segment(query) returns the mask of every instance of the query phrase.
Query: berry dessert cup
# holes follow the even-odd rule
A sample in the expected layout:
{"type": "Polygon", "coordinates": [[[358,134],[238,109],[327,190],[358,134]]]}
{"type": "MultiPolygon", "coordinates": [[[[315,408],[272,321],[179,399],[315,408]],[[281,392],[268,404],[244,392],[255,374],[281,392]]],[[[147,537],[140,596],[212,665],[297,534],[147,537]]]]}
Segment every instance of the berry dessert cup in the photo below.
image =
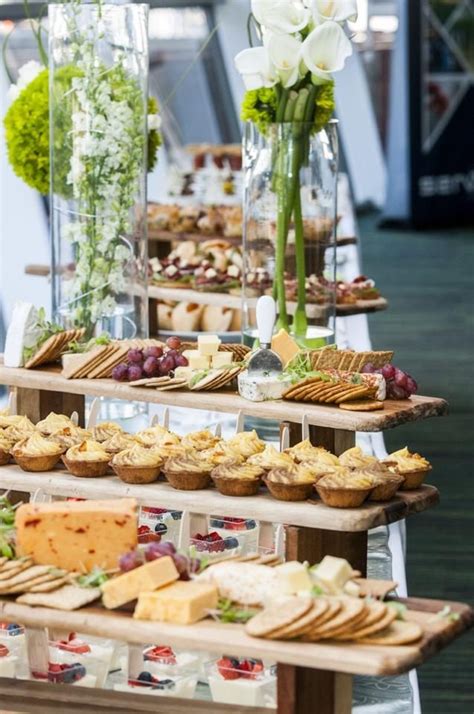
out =
{"type": "Polygon", "coordinates": [[[246,658],[237,658],[226,656],[208,664],[206,668],[211,695],[213,701],[228,704],[235,704],[258,707],[267,707],[276,706],[276,678],[274,674],[267,670],[261,660],[246,658]]]}

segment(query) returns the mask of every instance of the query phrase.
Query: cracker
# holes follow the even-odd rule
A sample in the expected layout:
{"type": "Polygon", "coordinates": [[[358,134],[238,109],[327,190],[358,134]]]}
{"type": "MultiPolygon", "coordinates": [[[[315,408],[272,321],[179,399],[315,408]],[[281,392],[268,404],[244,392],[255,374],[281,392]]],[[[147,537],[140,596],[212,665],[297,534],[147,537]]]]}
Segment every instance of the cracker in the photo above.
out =
{"type": "Polygon", "coordinates": [[[73,585],[65,585],[50,593],[27,593],[16,599],[18,603],[34,606],[43,606],[65,611],[71,611],[82,607],[96,600],[101,596],[101,592],[100,588],[83,588],[73,585]]]}
{"type": "Polygon", "coordinates": [[[143,378],[129,382],[128,381],[128,386],[136,387],[143,386],[153,386],[161,384],[168,382],[170,378],[166,376],[150,378],[143,378]]]}
{"type": "Polygon", "coordinates": [[[384,410],[384,402],[371,399],[363,400],[365,399],[355,400],[354,401],[351,399],[346,402],[339,402],[339,407],[346,410],[353,411],[369,411],[384,410]]]}
{"type": "Polygon", "coordinates": [[[360,590],[359,593],[360,597],[365,597],[369,596],[375,598],[384,600],[387,595],[398,587],[398,582],[391,580],[383,580],[363,578],[357,576],[353,578],[354,582],[358,585],[360,590]]]}
{"type": "Polygon", "coordinates": [[[417,641],[423,636],[423,629],[416,623],[399,620],[395,620],[384,631],[367,636],[357,641],[360,644],[379,645],[394,646],[407,645],[417,641]]]}
{"type": "Polygon", "coordinates": [[[397,614],[393,608],[386,608],[387,610],[383,617],[370,624],[363,623],[353,631],[350,635],[344,638],[348,640],[359,640],[387,629],[396,618],[397,614]]]}
{"type": "MultiPolygon", "coordinates": [[[[377,601],[368,603],[367,606],[364,618],[357,623],[357,624],[350,627],[345,631],[339,635],[337,635],[334,639],[346,640],[357,639],[357,633],[361,632],[365,635],[365,630],[370,627],[379,623],[385,623],[385,619],[388,613],[388,609],[386,605],[377,601]]],[[[380,630],[387,626],[383,624],[380,630]]]]}
{"type": "Polygon", "coordinates": [[[329,606],[328,601],[323,598],[318,598],[313,600],[313,604],[310,610],[304,615],[294,622],[270,633],[268,636],[269,639],[282,639],[284,640],[296,638],[304,634],[314,626],[321,618],[327,610],[329,606]]]}
{"type": "Polygon", "coordinates": [[[77,370],[72,373],[72,378],[82,378],[86,376],[91,369],[102,360],[104,356],[108,351],[109,345],[102,345],[85,354],[89,357],[77,370]]]}
{"type": "Polygon", "coordinates": [[[304,616],[312,607],[313,603],[313,599],[308,597],[289,597],[284,602],[280,602],[267,608],[249,621],[246,626],[246,631],[249,635],[257,637],[263,637],[268,636],[271,632],[289,625],[304,616]]]}
{"type": "Polygon", "coordinates": [[[317,369],[320,370],[328,369],[337,368],[341,358],[339,350],[331,349],[326,349],[321,355],[318,362],[317,369]]]}
{"type": "Polygon", "coordinates": [[[25,582],[20,583],[4,589],[0,587],[0,594],[13,594],[20,593],[29,592],[31,587],[38,586],[52,581],[57,580],[57,577],[49,573],[45,573],[45,574],[30,578],[25,582]]]}
{"type": "Polygon", "coordinates": [[[14,574],[18,573],[30,567],[33,563],[32,558],[27,557],[23,559],[14,560],[10,560],[2,566],[0,573],[0,583],[9,578],[14,574]]]}
{"type": "Polygon", "coordinates": [[[370,357],[365,364],[369,361],[373,363],[375,368],[381,368],[388,363],[392,361],[394,355],[394,351],[374,351],[369,353],[370,357]]]}
{"type": "Polygon", "coordinates": [[[6,564],[8,562],[8,558],[4,556],[0,557],[0,572],[4,564],[6,564]]]}
{"type": "Polygon", "coordinates": [[[87,377],[89,379],[103,378],[107,376],[117,364],[124,360],[128,351],[128,347],[115,344],[107,345],[107,352],[104,353],[101,358],[93,368],[88,370],[87,377]]]}
{"type": "Polygon", "coordinates": [[[47,361],[49,353],[53,350],[57,342],[59,337],[63,333],[58,333],[51,336],[42,344],[38,350],[25,364],[25,369],[30,369],[35,367],[39,365],[43,362],[47,361]]]}
{"type": "Polygon", "coordinates": [[[348,370],[349,367],[353,359],[354,355],[353,351],[348,350],[344,350],[341,361],[340,360],[339,369],[342,370],[348,370]]]}
{"type": "Polygon", "coordinates": [[[313,627],[301,636],[302,641],[311,641],[311,636],[312,630],[317,628],[333,619],[342,609],[342,604],[341,600],[336,598],[328,597],[328,608],[323,614],[317,621],[313,627]]]}
{"type": "Polygon", "coordinates": [[[325,400],[329,403],[334,403],[341,397],[347,394],[352,392],[354,386],[345,384],[341,384],[339,391],[334,394],[329,396],[330,397],[325,400]]]}
{"type": "Polygon", "coordinates": [[[0,591],[7,589],[20,584],[25,583],[38,577],[49,573],[51,566],[43,565],[34,565],[26,568],[8,578],[3,579],[0,585],[0,591]]]}
{"type": "Polygon", "coordinates": [[[38,593],[45,593],[50,592],[57,589],[64,584],[69,582],[70,576],[68,574],[62,577],[55,578],[49,581],[45,581],[41,584],[29,585],[25,592],[38,593]]]}
{"type": "Polygon", "coordinates": [[[179,383],[173,383],[161,385],[158,385],[156,388],[157,391],[170,391],[184,388],[187,384],[186,380],[185,382],[179,383]]]}
{"type": "Polygon", "coordinates": [[[341,608],[337,615],[325,623],[312,629],[310,634],[311,638],[315,640],[328,638],[334,634],[339,634],[342,628],[347,628],[364,617],[366,606],[364,602],[355,598],[345,597],[340,598],[341,604],[341,608]]]}
{"type": "Polygon", "coordinates": [[[336,400],[336,404],[340,404],[344,402],[348,402],[353,401],[367,397],[368,391],[366,387],[362,386],[358,387],[356,386],[352,391],[347,393],[341,397],[336,400]]]}

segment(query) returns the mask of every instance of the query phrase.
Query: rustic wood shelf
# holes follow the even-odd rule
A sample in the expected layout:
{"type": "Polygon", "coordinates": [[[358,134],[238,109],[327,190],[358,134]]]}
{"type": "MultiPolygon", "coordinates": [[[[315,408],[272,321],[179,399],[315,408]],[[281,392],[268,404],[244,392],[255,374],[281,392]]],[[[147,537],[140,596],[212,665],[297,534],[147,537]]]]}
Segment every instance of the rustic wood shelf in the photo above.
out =
{"type": "Polygon", "coordinates": [[[182,391],[160,392],[154,389],[135,387],[109,379],[66,379],[61,376],[60,369],[51,367],[32,370],[4,367],[0,362],[0,384],[30,390],[92,396],[101,396],[130,401],[137,401],[210,411],[233,413],[240,411],[246,415],[301,424],[305,415],[308,424],[331,429],[347,431],[374,432],[392,428],[405,423],[447,414],[447,401],[440,398],[415,395],[409,399],[400,401],[386,400],[384,410],[373,412],[350,412],[335,407],[289,401],[252,402],[244,399],[235,391],[202,392],[182,391]]]}
{"type": "MultiPolygon", "coordinates": [[[[210,240],[223,240],[237,246],[242,246],[242,236],[226,236],[221,234],[217,235],[208,235],[196,232],[192,233],[186,232],[176,232],[157,229],[152,226],[148,226],[148,241],[165,242],[172,242],[193,241],[198,243],[210,240]]],[[[337,236],[337,246],[344,246],[357,244],[357,237],[353,236],[337,236]]],[[[308,245],[317,244],[317,240],[311,241],[308,240],[308,245]]]]}
{"type": "Polygon", "coordinates": [[[385,503],[366,503],[362,507],[351,509],[336,509],[328,507],[318,500],[292,503],[279,501],[263,491],[256,497],[228,497],[211,488],[197,491],[180,491],[172,488],[168,483],[162,482],[146,485],[128,485],[115,476],[95,478],[78,478],[61,469],[40,473],[27,473],[15,465],[0,466],[0,488],[32,493],[39,489],[48,495],[98,499],[132,497],[143,505],[183,511],[187,510],[209,515],[221,515],[250,518],[275,523],[288,523],[294,526],[349,532],[366,531],[377,526],[389,524],[439,504],[439,491],[433,486],[425,485],[415,491],[400,492],[394,499],[385,503]]]}
{"type": "Polygon", "coordinates": [[[21,622],[25,627],[38,628],[48,627],[57,630],[75,632],[114,639],[132,644],[163,642],[178,647],[214,652],[221,657],[223,647],[231,647],[233,655],[266,659],[284,664],[342,673],[368,675],[397,675],[421,664],[470,627],[473,622],[473,611],[468,605],[427,599],[401,599],[409,608],[405,619],[418,622],[426,632],[419,643],[403,646],[374,646],[331,642],[307,643],[267,640],[249,637],[241,625],[220,623],[207,619],[193,625],[185,626],[166,623],[134,620],[128,612],[108,611],[98,606],[67,612],[42,607],[34,608],[3,598],[0,601],[0,619],[12,622],[21,622]],[[459,614],[459,618],[455,622],[448,618],[436,618],[436,614],[446,606],[450,606],[450,612],[459,614]]]}

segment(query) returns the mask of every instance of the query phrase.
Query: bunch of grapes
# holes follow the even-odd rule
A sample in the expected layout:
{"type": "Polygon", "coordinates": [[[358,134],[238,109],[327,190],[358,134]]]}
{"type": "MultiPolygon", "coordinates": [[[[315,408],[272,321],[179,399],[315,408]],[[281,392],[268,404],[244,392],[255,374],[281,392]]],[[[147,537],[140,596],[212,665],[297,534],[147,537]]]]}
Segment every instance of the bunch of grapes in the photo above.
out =
{"type": "Polygon", "coordinates": [[[378,369],[371,363],[368,363],[360,370],[364,373],[368,373],[381,374],[384,378],[386,382],[386,398],[398,400],[403,399],[408,399],[411,395],[416,394],[418,387],[417,382],[408,374],[391,364],[387,364],[378,369]]]}
{"type": "Polygon", "coordinates": [[[126,361],[114,367],[112,372],[112,376],[116,381],[129,382],[144,378],[148,378],[166,376],[173,372],[176,367],[188,365],[188,360],[179,351],[181,344],[180,338],[176,336],[172,336],[167,339],[165,349],[159,346],[151,346],[144,349],[133,348],[128,351],[126,361]]]}
{"type": "Polygon", "coordinates": [[[177,552],[173,543],[169,541],[164,542],[153,542],[148,544],[144,551],[136,550],[128,552],[121,556],[119,560],[119,567],[122,572],[127,572],[136,568],[145,563],[167,556],[171,557],[180,576],[180,580],[190,580],[190,574],[196,572],[194,563],[186,556],[177,552]]]}

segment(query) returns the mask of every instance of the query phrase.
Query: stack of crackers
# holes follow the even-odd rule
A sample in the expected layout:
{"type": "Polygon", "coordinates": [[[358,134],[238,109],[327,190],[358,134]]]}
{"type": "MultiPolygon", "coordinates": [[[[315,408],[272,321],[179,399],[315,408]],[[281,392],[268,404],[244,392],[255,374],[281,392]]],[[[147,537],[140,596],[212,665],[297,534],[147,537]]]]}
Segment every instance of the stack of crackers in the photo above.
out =
{"type": "Polygon", "coordinates": [[[423,630],[417,623],[397,620],[397,611],[385,603],[377,601],[368,601],[348,596],[321,596],[316,598],[306,597],[289,597],[285,601],[267,607],[248,622],[245,629],[250,636],[278,640],[299,640],[307,642],[326,640],[347,641],[361,644],[382,645],[402,645],[418,641],[422,636],[423,630]]]}
{"type": "Polygon", "coordinates": [[[242,370],[243,366],[235,364],[237,365],[226,368],[216,369],[211,370],[200,380],[189,388],[192,391],[214,391],[230,384],[242,370]]]}
{"type": "Polygon", "coordinates": [[[289,400],[341,405],[354,402],[357,409],[359,400],[370,399],[378,405],[377,408],[383,408],[383,403],[372,399],[375,395],[375,389],[363,384],[355,384],[342,381],[324,380],[320,377],[310,377],[292,386],[283,393],[283,398],[289,400]]]}
{"type": "Polygon", "coordinates": [[[101,594],[99,588],[84,588],[74,584],[77,573],[70,573],[52,566],[44,565],[35,565],[31,558],[26,557],[12,560],[0,556],[0,595],[19,595],[17,602],[30,605],[39,605],[64,610],[74,610],[96,600],[101,594]]]}
{"type": "Polygon", "coordinates": [[[151,346],[156,346],[165,347],[164,343],[160,341],[152,339],[132,339],[128,340],[113,341],[106,345],[99,345],[86,353],[65,355],[63,357],[63,364],[62,375],[67,379],[74,379],[85,378],[89,379],[108,378],[112,377],[112,369],[126,359],[127,353],[130,349],[144,349],[151,346]]]}
{"type": "Polygon", "coordinates": [[[85,329],[74,329],[72,330],[65,330],[52,335],[40,346],[38,350],[25,364],[25,368],[30,369],[35,368],[43,364],[58,361],[64,351],[66,351],[70,343],[79,340],[83,337],[85,329]]]}
{"type": "Polygon", "coordinates": [[[310,357],[312,370],[336,369],[353,372],[360,372],[365,365],[371,363],[378,369],[391,362],[393,358],[394,351],[375,351],[357,352],[350,350],[339,350],[329,346],[316,350],[310,351],[306,354],[310,357]]]}

